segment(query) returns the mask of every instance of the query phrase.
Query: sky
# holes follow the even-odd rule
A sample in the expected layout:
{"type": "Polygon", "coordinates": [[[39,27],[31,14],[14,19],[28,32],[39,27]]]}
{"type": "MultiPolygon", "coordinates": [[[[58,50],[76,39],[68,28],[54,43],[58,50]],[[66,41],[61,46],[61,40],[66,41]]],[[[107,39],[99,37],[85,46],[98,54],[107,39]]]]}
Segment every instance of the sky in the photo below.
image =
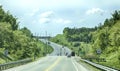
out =
{"type": "Polygon", "coordinates": [[[85,27],[93,27],[98,26],[99,22],[100,23],[104,24],[103,23],[106,18],[108,18],[112,17],[111,14],[116,10],[120,10],[120,0],[0,0],[0,5],[2,5],[4,10],[7,11],[9,10],[11,14],[18,18],[19,26],[20,26],[19,28],[27,27],[34,35],[44,36],[47,32],[47,35],[54,36],[58,34],[62,34],[64,28],[67,27],[74,28],[74,27],[78,28],[85,27]]]}

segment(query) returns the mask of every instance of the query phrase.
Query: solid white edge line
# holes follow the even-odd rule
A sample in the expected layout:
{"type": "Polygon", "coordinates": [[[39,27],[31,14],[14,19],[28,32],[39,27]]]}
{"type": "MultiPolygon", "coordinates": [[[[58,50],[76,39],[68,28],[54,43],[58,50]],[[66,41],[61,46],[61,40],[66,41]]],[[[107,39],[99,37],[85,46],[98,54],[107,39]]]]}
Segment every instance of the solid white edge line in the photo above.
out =
{"type": "Polygon", "coordinates": [[[71,60],[76,70],[77,71],[78,71],[78,69],[76,65],[75,64],[71,58],[71,60]]]}

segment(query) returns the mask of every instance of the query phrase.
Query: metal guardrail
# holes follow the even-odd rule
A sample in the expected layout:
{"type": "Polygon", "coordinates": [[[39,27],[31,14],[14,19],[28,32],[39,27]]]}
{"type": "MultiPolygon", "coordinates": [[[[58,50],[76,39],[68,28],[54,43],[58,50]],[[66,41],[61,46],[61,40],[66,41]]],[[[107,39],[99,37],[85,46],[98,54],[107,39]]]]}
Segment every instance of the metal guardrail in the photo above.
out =
{"type": "Polygon", "coordinates": [[[97,64],[87,60],[81,59],[83,61],[89,64],[91,64],[91,65],[104,71],[120,71],[109,67],[108,67],[101,65],[97,64]]]}
{"type": "Polygon", "coordinates": [[[25,64],[32,61],[32,59],[28,58],[30,59],[27,59],[16,61],[3,64],[0,64],[0,71],[10,68],[21,65],[25,64]]]}

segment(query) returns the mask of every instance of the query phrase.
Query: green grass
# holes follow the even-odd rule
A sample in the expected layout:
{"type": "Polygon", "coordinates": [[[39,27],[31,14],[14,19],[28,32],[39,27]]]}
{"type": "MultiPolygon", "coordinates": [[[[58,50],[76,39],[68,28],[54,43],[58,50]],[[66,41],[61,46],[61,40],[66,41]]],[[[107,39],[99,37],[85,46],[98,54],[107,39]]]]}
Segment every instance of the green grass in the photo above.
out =
{"type": "Polygon", "coordinates": [[[0,64],[2,64],[6,62],[4,59],[0,58],[0,64]]]}
{"type": "Polygon", "coordinates": [[[118,51],[112,52],[107,54],[105,53],[100,56],[106,58],[106,62],[100,62],[100,64],[111,67],[118,69],[120,69],[120,60],[118,60],[118,58],[119,52],[118,51]]]}

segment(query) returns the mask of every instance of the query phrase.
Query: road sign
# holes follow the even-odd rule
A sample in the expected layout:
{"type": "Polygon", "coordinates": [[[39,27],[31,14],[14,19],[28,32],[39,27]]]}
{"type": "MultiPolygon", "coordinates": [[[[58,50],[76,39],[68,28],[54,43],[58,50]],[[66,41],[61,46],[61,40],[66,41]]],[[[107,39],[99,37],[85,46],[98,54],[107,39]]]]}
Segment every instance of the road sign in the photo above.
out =
{"type": "Polygon", "coordinates": [[[102,49],[98,49],[96,50],[97,54],[101,54],[102,51],[100,50],[102,49]]]}
{"type": "Polygon", "coordinates": [[[5,49],[4,54],[6,57],[8,54],[8,49],[5,49]]]}

